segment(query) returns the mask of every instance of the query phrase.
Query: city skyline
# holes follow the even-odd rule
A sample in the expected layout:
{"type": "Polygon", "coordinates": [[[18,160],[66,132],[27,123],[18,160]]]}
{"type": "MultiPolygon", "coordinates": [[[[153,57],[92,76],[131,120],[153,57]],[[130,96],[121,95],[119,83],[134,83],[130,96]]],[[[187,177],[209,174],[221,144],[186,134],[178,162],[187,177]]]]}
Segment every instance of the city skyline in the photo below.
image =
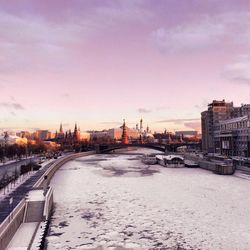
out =
{"type": "Polygon", "coordinates": [[[56,130],[61,121],[67,130],[77,121],[82,130],[98,130],[121,126],[123,118],[133,127],[143,118],[153,131],[174,130],[200,130],[200,114],[214,99],[232,101],[237,105],[250,102],[250,56],[250,4],[245,1],[206,1],[206,3],[195,0],[173,1],[98,1],[35,1],[25,0],[16,2],[0,2],[0,55],[0,129],[46,129],[56,130]]]}

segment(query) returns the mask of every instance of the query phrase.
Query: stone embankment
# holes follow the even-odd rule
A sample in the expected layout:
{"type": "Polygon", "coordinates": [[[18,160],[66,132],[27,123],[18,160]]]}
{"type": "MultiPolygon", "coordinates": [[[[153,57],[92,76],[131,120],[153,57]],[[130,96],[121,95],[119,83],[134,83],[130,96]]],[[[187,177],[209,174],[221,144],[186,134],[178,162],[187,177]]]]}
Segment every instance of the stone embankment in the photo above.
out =
{"type": "MultiPolygon", "coordinates": [[[[4,220],[0,225],[0,249],[6,249],[6,248],[17,231],[20,226],[24,221],[26,205],[25,198],[24,198],[20,200],[20,201],[4,220]]],[[[40,177],[39,178],[31,188],[32,189],[42,188],[46,185],[48,185],[53,176],[58,169],[67,162],[73,160],[77,158],[95,154],[95,151],[90,151],[88,152],[84,152],[75,154],[71,154],[59,159],[59,160],[50,165],[46,170],[42,172],[40,177]]]]}

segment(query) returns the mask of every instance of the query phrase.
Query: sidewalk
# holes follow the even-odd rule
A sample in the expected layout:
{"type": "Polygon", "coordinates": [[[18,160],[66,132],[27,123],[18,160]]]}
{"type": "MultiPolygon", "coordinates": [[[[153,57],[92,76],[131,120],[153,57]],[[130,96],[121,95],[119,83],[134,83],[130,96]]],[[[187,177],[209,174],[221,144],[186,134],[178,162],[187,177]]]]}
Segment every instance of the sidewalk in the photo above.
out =
{"type": "Polygon", "coordinates": [[[4,195],[0,201],[0,225],[9,214],[19,203],[33,187],[33,186],[52,164],[54,162],[54,158],[53,160],[44,162],[44,165],[40,170],[36,171],[26,179],[25,179],[23,183],[11,190],[11,192],[6,195],[4,195]],[[14,199],[13,200],[12,206],[10,209],[9,202],[10,198],[14,199]]]}
{"type": "MultiPolygon", "coordinates": [[[[31,171],[23,175],[20,175],[18,179],[14,182],[10,183],[4,188],[0,189],[0,201],[7,197],[7,196],[11,196],[12,193],[21,185],[27,180],[34,175],[37,171],[31,171]]],[[[54,159],[50,159],[48,160],[39,165],[43,166],[40,168],[40,170],[44,168],[47,164],[54,162],[54,159]]]]}
{"type": "Polygon", "coordinates": [[[31,156],[30,156],[26,158],[26,157],[19,159],[9,160],[5,162],[0,162],[0,166],[6,165],[14,163],[25,160],[32,159],[38,157],[35,155],[31,156]]]}

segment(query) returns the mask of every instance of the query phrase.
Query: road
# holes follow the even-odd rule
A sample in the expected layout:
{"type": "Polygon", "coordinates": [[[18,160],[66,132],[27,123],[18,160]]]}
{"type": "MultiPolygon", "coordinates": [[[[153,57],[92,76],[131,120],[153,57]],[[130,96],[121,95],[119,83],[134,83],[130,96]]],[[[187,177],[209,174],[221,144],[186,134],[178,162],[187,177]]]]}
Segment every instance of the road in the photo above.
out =
{"type": "Polygon", "coordinates": [[[32,176],[28,179],[21,185],[9,195],[2,200],[0,202],[0,222],[1,224],[4,220],[9,214],[25,196],[32,188],[33,186],[47,169],[55,162],[53,161],[44,166],[43,168],[39,170],[32,176]],[[13,198],[13,204],[11,208],[11,210],[9,206],[9,200],[12,196],[13,198]]]}
{"type": "Polygon", "coordinates": [[[23,165],[29,163],[31,161],[37,161],[39,160],[39,156],[35,156],[35,157],[27,159],[23,159],[19,161],[6,164],[7,165],[0,165],[0,180],[1,178],[4,174],[8,174],[8,176],[10,176],[15,173],[16,169],[19,173],[21,165],[23,165]]]}

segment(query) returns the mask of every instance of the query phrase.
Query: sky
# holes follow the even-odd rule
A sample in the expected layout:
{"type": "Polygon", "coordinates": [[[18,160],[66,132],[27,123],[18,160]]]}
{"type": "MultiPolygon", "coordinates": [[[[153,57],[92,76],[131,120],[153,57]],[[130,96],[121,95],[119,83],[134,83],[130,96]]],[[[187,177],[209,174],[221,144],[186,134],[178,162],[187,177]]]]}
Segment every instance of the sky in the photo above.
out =
{"type": "Polygon", "coordinates": [[[152,131],[163,131],[166,127],[168,131],[200,129],[200,114],[213,99],[220,100],[233,101],[235,105],[250,103],[250,1],[246,0],[156,0],[11,0],[0,0],[0,129],[58,129],[61,121],[65,129],[73,128],[75,122],[79,123],[81,130],[104,129],[120,126],[125,118],[129,127],[133,127],[143,118],[145,126],[148,124],[152,131]]]}

